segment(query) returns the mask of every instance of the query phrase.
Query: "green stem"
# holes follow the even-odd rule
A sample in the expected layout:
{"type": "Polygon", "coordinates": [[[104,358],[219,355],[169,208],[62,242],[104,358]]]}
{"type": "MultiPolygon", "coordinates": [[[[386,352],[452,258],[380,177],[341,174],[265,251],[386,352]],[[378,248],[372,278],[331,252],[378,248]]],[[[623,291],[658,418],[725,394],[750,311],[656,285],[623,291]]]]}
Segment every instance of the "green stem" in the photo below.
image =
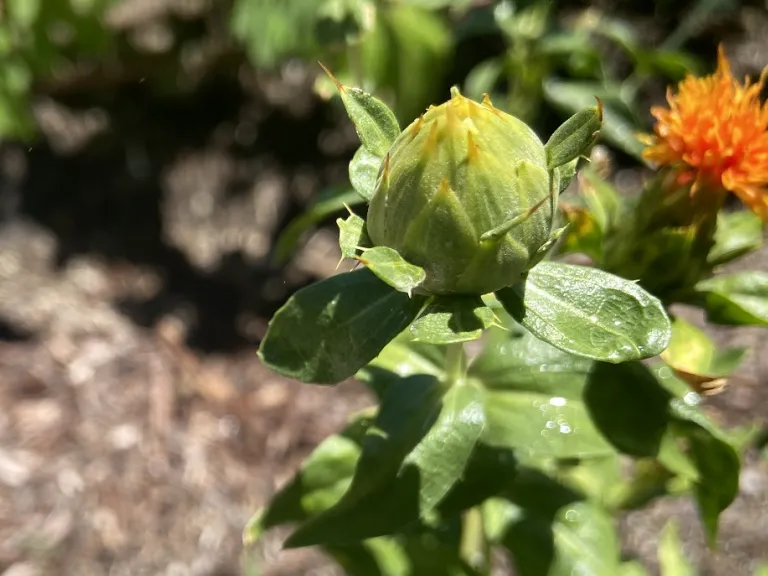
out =
{"type": "Polygon", "coordinates": [[[483,574],[490,574],[490,552],[488,544],[485,537],[481,510],[478,506],[465,511],[462,523],[462,535],[460,547],[460,554],[462,559],[475,570],[483,574]]]}
{"type": "Polygon", "coordinates": [[[447,345],[446,360],[446,382],[449,386],[463,383],[465,379],[467,368],[467,359],[464,350],[463,343],[456,343],[447,345]]]}

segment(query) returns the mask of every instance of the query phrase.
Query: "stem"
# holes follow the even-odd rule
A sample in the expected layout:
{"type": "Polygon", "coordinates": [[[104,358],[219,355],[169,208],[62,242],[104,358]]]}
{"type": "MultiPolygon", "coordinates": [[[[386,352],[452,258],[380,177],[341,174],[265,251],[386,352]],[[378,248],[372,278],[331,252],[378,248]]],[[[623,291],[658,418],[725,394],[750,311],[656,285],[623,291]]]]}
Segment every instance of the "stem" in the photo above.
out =
{"type": "Polygon", "coordinates": [[[462,535],[460,547],[460,554],[462,559],[474,569],[484,574],[488,574],[490,567],[490,551],[485,538],[483,522],[481,511],[479,507],[474,507],[465,512],[462,522],[462,535]]]}
{"type": "Polygon", "coordinates": [[[447,345],[446,362],[446,381],[449,386],[463,383],[465,379],[467,367],[467,359],[464,350],[463,343],[456,343],[447,345]]]}

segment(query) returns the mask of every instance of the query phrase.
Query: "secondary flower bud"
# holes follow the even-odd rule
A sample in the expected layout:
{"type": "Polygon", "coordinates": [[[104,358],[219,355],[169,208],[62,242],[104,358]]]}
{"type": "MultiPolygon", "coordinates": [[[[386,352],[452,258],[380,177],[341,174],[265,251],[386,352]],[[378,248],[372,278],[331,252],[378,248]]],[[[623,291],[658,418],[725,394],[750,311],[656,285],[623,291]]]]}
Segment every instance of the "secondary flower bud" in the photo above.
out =
{"type": "Polygon", "coordinates": [[[450,100],[429,110],[400,134],[383,162],[368,213],[367,228],[373,244],[395,249],[406,260],[425,269],[427,277],[421,288],[432,294],[484,294],[512,285],[537,261],[537,253],[551,239],[554,202],[545,146],[525,123],[495,108],[487,97],[480,103],[465,98],[454,89],[450,100]]]}

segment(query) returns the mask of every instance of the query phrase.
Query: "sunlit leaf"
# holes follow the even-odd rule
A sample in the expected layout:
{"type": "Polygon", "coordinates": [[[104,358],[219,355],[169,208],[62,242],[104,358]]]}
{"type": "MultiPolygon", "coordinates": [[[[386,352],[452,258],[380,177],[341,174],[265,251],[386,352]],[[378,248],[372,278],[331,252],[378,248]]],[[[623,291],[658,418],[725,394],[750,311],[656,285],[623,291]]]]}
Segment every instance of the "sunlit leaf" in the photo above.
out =
{"type": "Polygon", "coordinates": [[[538,337],[567,352],[598,360],[617,363],[654,356],[666,349],[671,330],[669,320],[660,301],[634,283],[597,269],[551,262],[542,262],[533,268],[523,284],[497,292],[496,296],[514,319],[538,337]]]}
{"type": "Polygon", "coordinates": [[[408,262],[394,249],[383,246],[377,246],[366,250],[358,259],[370,270],[386,284],[399,291],[410,295],[427,277],[424,269],[408,262]]]}
{"type": "Polygon", "coordinates": [[[372,199],[380,166],[381,166],[382,158],[371,153],[365,146],[361,146],[357,151],[349,165],[349,175],[351,183],[356,192],[368,202],[372,199]]]}
{"type": "Polygon", "coordinates": [[[366,268],[358,271],[337,275],[299,290],[286,303],[273,317],[258,353],[263,362],[278,373],[307,382],[334,384],[354,375],[362,367],[375,358],[384,347],[414,320],[424,300],[418,297],[411,298],[385,284],[366,268]]]}
{"type": "Polygon", "coordinates": [[[359,249],[370,245],[365,228],[365,221],[360,217],[354,214],[350,214],[346,219],[337,218],[337,224],[339,228],[339,242],[341,253],[344,258],[353,258],[357,256],[359,249]]]}
{"type": "Polygon", "coordinates": [[[393,384],[384,396],[379,413],[366,435],[361,456],[350,488],[337,505],[300,527],[289,539],[286,545],[292,547],[320,544],[353,542],[394,532],[428,514],[460,478],[484,426],[482,389],[470,384],[452,387],[446,392],[444,387],[435,377],[421,375],[409,377],[393,384]]]}
{"type": "Polygon", "coordinates": [[[718,221],[715,236],[715,244],[708,255],[707,261],[713,265],[724,264],[759,248],[763,241],[763,223],[759,216],[747,209],[729,214],[723,213],[718,214],[718,221]]]}
{"type": "Polygon", "coordinates": [[[713,322],[723,324],[768,326],[768,273],[759,271],[747,271],[726,275],[719,275],[696,284],[696,290],[702,295],[708,319],[713,322]]]}
{"type": "Polygon", "coordinates": [[[572,116],[556,129],[546,144],[548,168],[553,169],[565,165],[586,153],[588,149],[595,141],[599,132],[602,120],[602,106],[598,105],[583,109],[572,116]]]}
{"type": "Polygon", "coordinates": [[[674,319],[672,335],[669,346],[662,354],[664,361],[676,372],[677,376],[684,380],[697,392],[707,394],[720,389],[728,377],[734,372],[745,356],[747,349],[743,348],[720,348],[715,345],[704,332],[678,317],[674,319]]]}
{"type": "Polygon", "coordinates": [[[658,556],[661,572],[661,576],[695,576],[696,572],[686,558],[682,549],[682,544],[679,538],[678,526],[675,520],[671,520],[665,525],[660,537],[658,549],[658,556]]]}
{"type": "Polygon", "coordinates": [[[346,86],[337,83],[338,90],[348,115],[355,126],[358,135],[364,147],[373,155],[381,158],[385,157],[388,151],[400,133],[400,127],[394,114],[383,102],[359,88],[346,86]]]}

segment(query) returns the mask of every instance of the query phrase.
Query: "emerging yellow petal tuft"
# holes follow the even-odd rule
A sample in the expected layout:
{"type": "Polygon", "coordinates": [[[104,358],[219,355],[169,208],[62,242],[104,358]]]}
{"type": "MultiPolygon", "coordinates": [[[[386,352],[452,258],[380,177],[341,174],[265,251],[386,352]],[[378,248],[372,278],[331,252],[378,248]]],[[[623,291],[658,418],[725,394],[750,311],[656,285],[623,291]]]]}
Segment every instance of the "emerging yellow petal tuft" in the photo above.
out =
{"type": "Polygon", "coordinates": [[[764,220],[768,222],[768,103],[761,104],[760,95],[768,74],[767,67],[757,84],[747,81],[742,85],[734,79],[727,59],[721,46],[718,53],[718,67],[714,74],[701,78],[689,76],[679,83],[677,95],[668,90],[667,99],[669,107],[652,107],[651,112],[657,121],[652,135],[648,135],[643,141],[648,145],[643,154],[645,158],[661,166],[669,166],[677,171],[679,184],[692,184],[691,193],[731,191],[764,220]]]}

